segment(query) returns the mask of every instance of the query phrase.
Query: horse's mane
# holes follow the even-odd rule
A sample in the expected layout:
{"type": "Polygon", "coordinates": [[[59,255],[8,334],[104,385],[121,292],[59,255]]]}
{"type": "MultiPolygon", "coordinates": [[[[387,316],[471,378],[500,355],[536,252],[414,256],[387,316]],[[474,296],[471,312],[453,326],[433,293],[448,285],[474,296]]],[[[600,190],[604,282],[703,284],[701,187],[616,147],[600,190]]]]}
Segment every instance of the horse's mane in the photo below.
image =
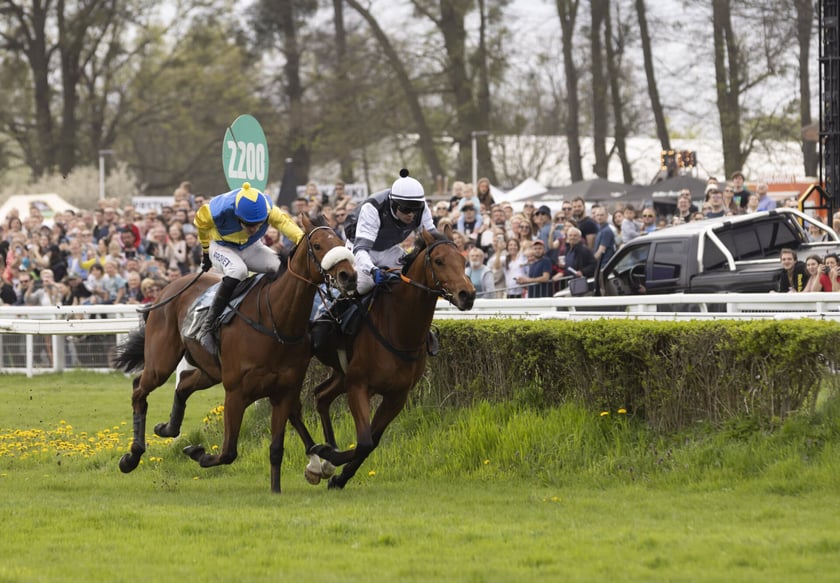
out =
{"type": "MultiPolygon", "coordinates": [[[[277,251],[277,255],[281,263],[280,269],[274,273],[267,274],[266,279],[270,282],[276,280],[286,272],[288,268],[288,264],[294,256],[295,253],[304,241],[305,236],[300,242],[289,250],[284,247],[277,251]]],[[[329,226],[323,214],[311,220],[314,227],[324,226],[329,226]]]]}
{"type": "MultiPolygon", "coordinates": [[[[411,252],[403,257],[401,260],[403,267],[402,271],[405,275],[417,257],[427,247],[425,239],[421,236],[418,235],[415,239],[415,245],[411,252]]],[[[435,242],[449,240],[442,232],[430,232],[435,242]]]]}

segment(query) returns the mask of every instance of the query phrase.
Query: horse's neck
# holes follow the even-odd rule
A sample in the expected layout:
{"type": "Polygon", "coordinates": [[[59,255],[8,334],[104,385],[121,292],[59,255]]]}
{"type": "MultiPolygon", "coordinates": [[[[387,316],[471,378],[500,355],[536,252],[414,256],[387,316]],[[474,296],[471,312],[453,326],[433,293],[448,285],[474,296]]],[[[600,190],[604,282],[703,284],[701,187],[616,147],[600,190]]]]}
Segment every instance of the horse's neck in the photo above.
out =
{"type": "MultiPolygon", "coordinates": [[[[308,324],[314,297],[316,285],[308,281],[310,274],[307,269],[307,264],[304,260],[303,265],[295,265],[290,261],[289,267],[269,289],[269,300],[275,326],[281,333],[292,334],[298,333],[298,329],[305,329],[308,324]]],[[[302,253],[304,249],[297,252],[302,253]]]]}
{"type": "MultiPolygon", "coordinates": [[[[392,287],[392,291],[389,295],[390,304],[384,312],[389,329],[395,342],[406,346],[424,340],[431,326],[436,306],[437,296],[413,285],[407,284],[398,284],[392,287]],[[402,318],[395,317],[396,314],[403,314],[402,318]]],[[[406,275],[417,283],[428,287],[432,287],[428,282],[413,278],[414,274],[410,273],[406,275]]]]}

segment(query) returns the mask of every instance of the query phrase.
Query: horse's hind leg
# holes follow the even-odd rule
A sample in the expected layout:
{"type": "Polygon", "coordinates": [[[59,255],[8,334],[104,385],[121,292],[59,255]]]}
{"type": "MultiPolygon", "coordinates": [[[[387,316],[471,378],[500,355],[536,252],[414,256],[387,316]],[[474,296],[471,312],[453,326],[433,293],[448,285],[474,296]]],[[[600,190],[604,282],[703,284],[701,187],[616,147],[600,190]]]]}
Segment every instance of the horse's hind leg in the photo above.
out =
{"type": "Polygon", "coordinates": [[[378,446],[386,428],[403,409],[407,399],[407,392],[405,393],[384,395],[381,403],[375,413],[368,432],[361,432],[358,436],[358,441],[356,449],[356,456],[344,466],[341,473],[331,478],[328,484],[329,489],[343,488],[354,475],[373,450],[378,446]],[[364,435],[369,436],[370,442],[364,442],[364,435]]]}
{"type": "Polygon", "coordinates": [[[344,376],[335,372],[333,375],[314,389],[315,401],[316,409],[320,418],[326,443],[333,448],[337,449],[336,441],[330,415],[330,407],[337,397],[344,392],[344,376]]]}
{"type": "Polygon", "coordinates": [[[147,399],[149,394],[164,382],[176,366],[173,362],[171,369],[165,373],[156,373],[154,369],[147,366],[139,377],[135,377],[133,381],[132,405],[133,411],[133,441],[129,452],[120,459],[119,466],[122,473],[128,473],[134,470],[139,465],[140,460],[146,449],[145,433],[148,404],[147,399]]]}
{"type": "MultiPolygon", "coordinates": [[[[154,429],[155,434],[161,437],[177,437],[180,433],[187,401],[193,393],[214,386],[217,381],[211,378],[205,373],[199,369],[190,367],[182,370],[174,394],[173,403],[168,423],[158,423],[154,429]]],[[[183,358],[178,368],[186,364],[183,358]]]]}
{"type": "Polygon", "coordinates": [[[226,389],[226,394],[224,406],[224,439],[221,452],[216,455],[208,455],[202,445],[194,445],[184,448],[183,452],[204,467],[211,467],[226,464],[231,464],[237,457],[238,439],[245,410],[252,401],[246,401],[240,394],[241,389],[235,391],[226,389]]]}

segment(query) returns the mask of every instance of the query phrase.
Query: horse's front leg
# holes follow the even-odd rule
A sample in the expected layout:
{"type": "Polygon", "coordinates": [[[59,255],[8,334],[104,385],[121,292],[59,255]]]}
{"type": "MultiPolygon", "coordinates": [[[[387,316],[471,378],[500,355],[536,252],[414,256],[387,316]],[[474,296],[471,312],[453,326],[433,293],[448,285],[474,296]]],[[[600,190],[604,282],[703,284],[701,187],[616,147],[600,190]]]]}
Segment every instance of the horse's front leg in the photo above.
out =
{"type": "Polygon", "coordinates": [[[322,479],[326,479],[332,476],[335,471],[335,467],[328,460],[322,460],[319,456],[314,453],[310,453],[316,444],[303,420],[301,404],[298,397],[296,405],[289,417],[289,421],[298,433],[304,445],[305,450],[310,460],[305,469],[304,473],[305,479],[312,485],[318,485],[322,479]]]}
{"type": "MultiPolygon", "coordinates": [[[[316,454],[328,460],[337,467],[348,463],[358,457],[365,458],[369,453],[372,446],[370,423],[370,400],[365,385],[357,385],[353,387],[348,387],[347,398],[350,411],[354,420],[357,438],[355,448],[339,451],[332,446],[324,445],[314,447],[311,452],[316,454]]],[[[317,404],[320,412],[322,403],[319,399],[317,404]]]]}
{"type": "Polygon", "coordinates": [[[245,409],[252,403],[244,399],[240,394],[240,390],[227,390],[224,405],[224,438],[221,452],[216,455],[207,454],[203,445],[194,445],[184,448],[183,452],[204,467],[209,467],[233,463],[237,457],[238,440],[245,409]]]}
{"type": "Polygon", "coordinates": [[[342,467],[342,472],[329,480],[328,489],[343,489],[347,482],[355,475],[359,468],[380,442],[385,430],[388,426],[404,407],[407,397],[407,392],[383,395],[383,399],[374,416],[369,429],[370,442],[362,444],[361,448],[357,443],[357,456],[342,467]]]}
{"type": "Polygon", "coordinates": [[[344,376],[335,372],[331,377],[316,387],[314,391],[316,409],[319,415],[326,444],[310,447],[306,452],[311,455],[317,455],[334,464],[338,463],[335,457],[338,451],[330,414],[330,408],[333,401],[344,392],[344,376]]]}

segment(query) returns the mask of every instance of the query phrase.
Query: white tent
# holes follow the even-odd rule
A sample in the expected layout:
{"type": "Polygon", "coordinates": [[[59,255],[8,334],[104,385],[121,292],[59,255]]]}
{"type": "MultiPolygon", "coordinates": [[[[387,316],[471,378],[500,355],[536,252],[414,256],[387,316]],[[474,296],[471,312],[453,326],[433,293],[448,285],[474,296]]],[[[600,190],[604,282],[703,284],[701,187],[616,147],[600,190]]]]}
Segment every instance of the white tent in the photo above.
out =
{"type": "Polygon", "coordinates": [[[53,217],[56,213],[71,210],[78,213],[79,209],[66,201],[60,195],[53,193],[47,193],[43,194],[39,194],[23,195],[25,194],[11,195],[0,207],[0,221],[5,224],[9,213],[14,209],[17,209],[21,219],[27,218],[30,214],[30,208],[34,206],[39,209],[45,220],[45,224],[51,225],[53,217]]]}
{"type": "Polygon", "coordinates": [[[546,187],[534,179],[529,177],[521,183],[503,195],[497,202],[503,201],[512,202],[516,202],[542,194],[548,191],[546,187]]]}

